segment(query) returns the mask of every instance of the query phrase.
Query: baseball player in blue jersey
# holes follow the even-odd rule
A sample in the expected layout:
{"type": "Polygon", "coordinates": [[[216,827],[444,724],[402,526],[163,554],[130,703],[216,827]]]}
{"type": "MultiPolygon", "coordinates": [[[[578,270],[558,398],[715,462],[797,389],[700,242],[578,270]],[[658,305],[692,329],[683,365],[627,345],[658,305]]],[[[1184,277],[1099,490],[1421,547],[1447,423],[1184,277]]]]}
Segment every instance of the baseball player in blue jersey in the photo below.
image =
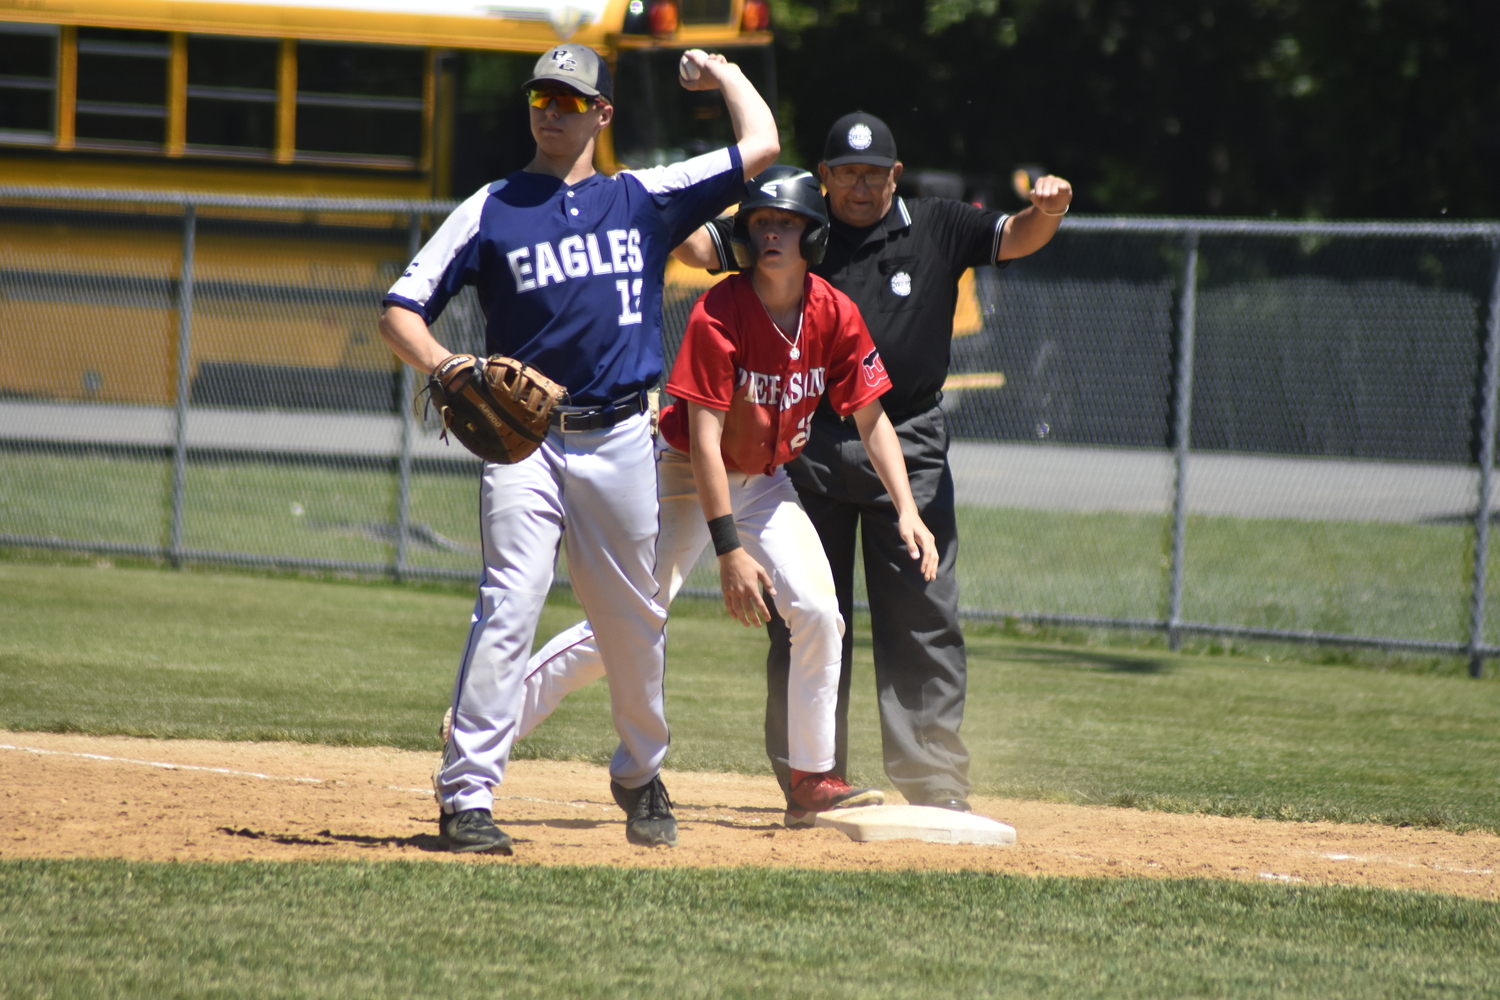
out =
{"type": "Polygon", "coordinates": [[[510,853],[510,838],[494,824],[492,809],[521,715],[525,670],[539,615],[551,584],[560,541],[567,543],[573,587],[593,625],[605,666],[619,745],[610,764],[612,793],[626,814],[626,836],[634,845],[676,845],[677,827],[659,772],[669,742],[662,701],[665,617],[653,575],[659,509],[647,392],[663,372],[660,317],[664,265],[671,248],[743,194],[745,181],[772,163],[780,150],[773,116],[736,65],[695,50],[683,57],[681,80],[686,89],[722,89],[739,145],[669,166],[605,177],[592,168],[596,140],[613,116],[609,70],[591,48],[565,43],[543,54],[526,86],[537,155],[524,169],[473,194],[443,224],[386,296],[381,334],[403,361],[429,373],[452,354],[432,337],[429,326],[462,285],[475,285],[486,317],[486,352],[520,359],[566,387],[570,395],[540,448],[520,463],[483,465],[480,500],[484,573],[453,691],[453,728],[437,783],[442,845],[453,851],[510,853]]]}

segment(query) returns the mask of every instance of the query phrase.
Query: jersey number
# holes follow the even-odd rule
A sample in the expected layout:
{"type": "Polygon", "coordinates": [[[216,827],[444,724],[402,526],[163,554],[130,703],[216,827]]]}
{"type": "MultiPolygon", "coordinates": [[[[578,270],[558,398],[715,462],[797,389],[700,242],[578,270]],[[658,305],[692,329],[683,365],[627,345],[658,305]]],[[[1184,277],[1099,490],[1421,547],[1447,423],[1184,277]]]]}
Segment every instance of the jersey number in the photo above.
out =
{"type": "Polygon", "coordinates": [[[642,315],[639,311],[643,282],[642,278],[631,279],[619,279],[614,282],[621,301],[621,312],[619,318],[619,326],[638,324],[642,323],[642,315]]]}
{"type": "Polygon", "coordinates": [[[812,417],[808,415],[803,417],[795,426],[795,432],[793,436],[788,442],[789,449],[794,452],[806,445],[810,431],[809,425],[812,417]]]}

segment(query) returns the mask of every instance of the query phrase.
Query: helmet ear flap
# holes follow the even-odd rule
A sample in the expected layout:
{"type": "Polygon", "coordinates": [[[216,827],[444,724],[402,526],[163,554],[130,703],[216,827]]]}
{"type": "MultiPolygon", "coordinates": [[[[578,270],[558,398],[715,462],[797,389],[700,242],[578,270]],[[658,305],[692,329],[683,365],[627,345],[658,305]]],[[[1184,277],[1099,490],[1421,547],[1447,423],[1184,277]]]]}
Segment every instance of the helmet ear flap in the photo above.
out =
{"type": "Polygon", "coordinates": [[[816,266],[823,261],[825,254],[830,231],[828,225],[810,217],[800,242],[800,253],[808,266],[816,266]]]}

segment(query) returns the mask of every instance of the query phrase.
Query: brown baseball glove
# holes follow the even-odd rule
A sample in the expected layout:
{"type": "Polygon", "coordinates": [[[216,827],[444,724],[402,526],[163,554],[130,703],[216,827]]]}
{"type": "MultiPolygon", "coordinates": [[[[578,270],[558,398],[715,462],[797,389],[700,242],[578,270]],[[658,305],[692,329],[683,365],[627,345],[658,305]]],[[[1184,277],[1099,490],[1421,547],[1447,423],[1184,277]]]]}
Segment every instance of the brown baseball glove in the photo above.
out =
{"type": "Polygon", "coordinates": [[[457,353],[440,363],[429,378],[427,390],[431,403],[439,410],[445,426],[444,439],[449,431],[469,450],[486,461],[510,465],[528,457],[545,439],[552,410],[568,396],[565,388],[518,360],[498,355],[485,359],[457,353]]]}

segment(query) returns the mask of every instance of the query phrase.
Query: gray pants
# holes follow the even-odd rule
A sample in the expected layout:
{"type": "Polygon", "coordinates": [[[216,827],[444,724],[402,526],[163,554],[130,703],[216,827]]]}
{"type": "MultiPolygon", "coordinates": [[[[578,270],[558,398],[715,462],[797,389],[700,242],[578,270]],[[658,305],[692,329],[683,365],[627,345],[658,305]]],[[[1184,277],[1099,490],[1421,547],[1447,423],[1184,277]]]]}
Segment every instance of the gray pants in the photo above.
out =
{"type": "Polygon", "coordinates": [[[610,765],[610,778],[633,790],[653,780],[667,754],[669,734],[663,707],[666,611],[654,600],[659,587],[653,576],[659,513],[650,416],[640,413],[608,429],[566,433],[553,428],[540,448],[527,459],[511,465],[485,464],[479,489],[484,565],[468,641],[454,686],[452,733],[438,785],[445,813],[491,808],[525,709],[528,660],[539,616],[552,583],[560,543],[566,538],[572,586],[592,621],[610,689],[612,714],[620,742],[610,765]]]}
{"type": "MultiPolygon", "coordinates": [[[[935,408],[894,422],[920,514],[935,537],[940,557],[937,579],[926,583],[897,533],[895,510],[870,462],[854,424],[818,412],[808,445],[799,459],[787,466],[802,504],[818,532],[833,572],[840,612],[846,623],[836,717],[835,772],[848,776],[848,711],[853,641],[853,574],[857,534],[862,545],[868,593],[885,772],[906,799],[919,803],[969,794],[968,752],[959,735],[966,692],[966,654],[958,618],[957,539],[953,480],[947,461],[948,438],[942,412],[935,408]]],[[[786,693],[790,656],[789,631],[780,617],[772,614],[765,746],[783,790],[789,790],[786,693]]]]}

